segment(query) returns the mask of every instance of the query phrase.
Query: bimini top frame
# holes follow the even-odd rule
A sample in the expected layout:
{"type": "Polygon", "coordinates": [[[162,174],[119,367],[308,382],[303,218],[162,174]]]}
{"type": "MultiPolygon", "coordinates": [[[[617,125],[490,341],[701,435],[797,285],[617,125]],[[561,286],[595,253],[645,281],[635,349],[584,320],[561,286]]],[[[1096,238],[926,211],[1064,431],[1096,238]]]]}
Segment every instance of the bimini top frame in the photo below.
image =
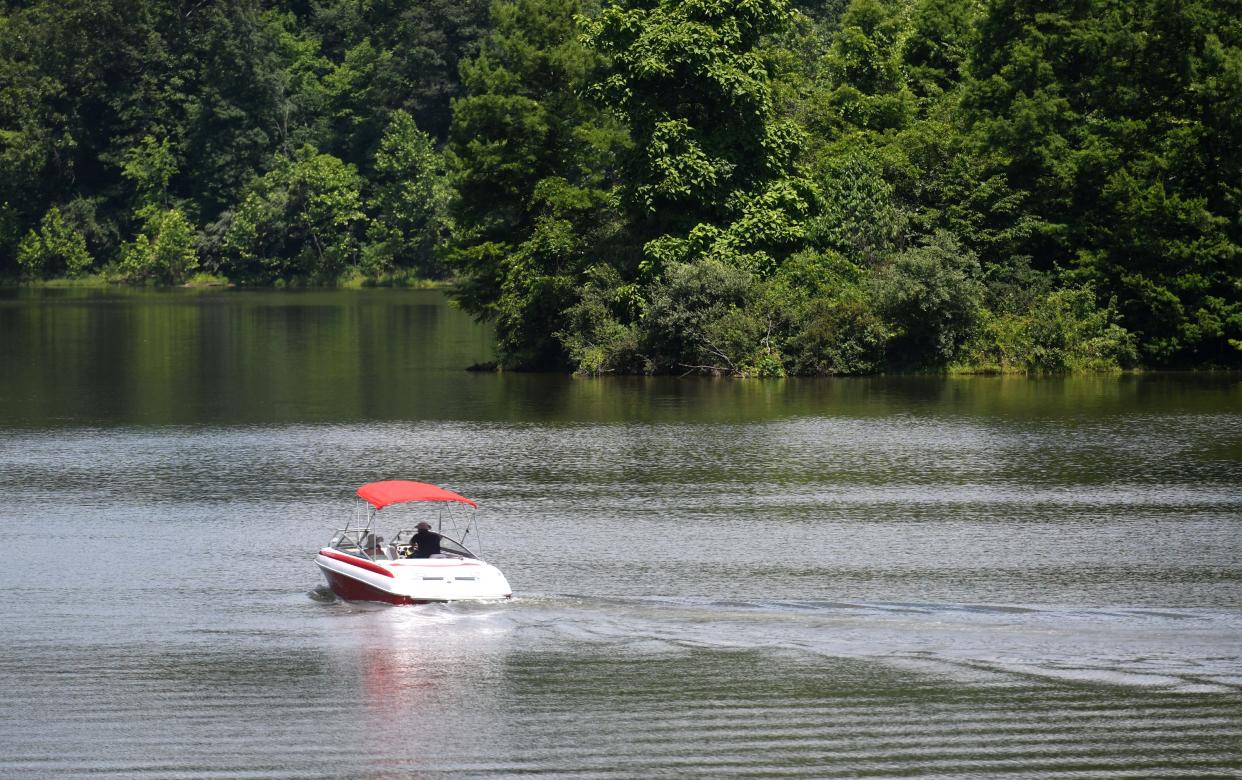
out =
{"type": "MultiPolygon", "coordinates": [[[[384,557],[397,558],[395,544],[406,543],[413,532],[401,529],[387,546],[371,530],[379,510],[392,505],[421,502],[435,502],[443,504],[438,514],[437,531],[442,537],[442,544],[447,542],[452,552],[473,558],[477,557],[463,546],[472,529],[479,536],[474,523],[467,519],[459,541],[444,535],[445,510],[453,503],[462,503],[477,509],[476,502],[458,494],[431,484],[405,480],[389,480],[364,484],[357,491],[357,495],[368,503],[365,521],[361,527],[338,529],[329,546],[353,554],[368,558],[384,557]]],[[[450,510],[448,515],[455,537],[457,528],[456,518],[450,510]]]]}

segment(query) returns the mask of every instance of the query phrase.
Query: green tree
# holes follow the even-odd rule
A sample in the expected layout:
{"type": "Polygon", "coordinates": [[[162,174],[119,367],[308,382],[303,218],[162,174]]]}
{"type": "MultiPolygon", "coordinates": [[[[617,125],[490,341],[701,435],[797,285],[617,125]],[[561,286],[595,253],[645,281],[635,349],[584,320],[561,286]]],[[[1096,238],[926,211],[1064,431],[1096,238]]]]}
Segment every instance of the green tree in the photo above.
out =
{"type": "Polygon", "coordinates": [[[1239,224],[1240,105],[1242,94],[1242,37],[1237,2],[1123,3],[1117,0],[1045,3],[997,0],[981,20],[979,37],[970,59],[971,78],[965,102],[982,148],[995,154],[1011,188],[1026,191],[1035,229],[1022,248],[1041,267],[1072,266],[1073,278],[1090,282],[1103,300],[1115,296],[1124,325],[1139,336],[1143,356],[1151,363],[1236,362],[1240,356],[1227,342],[1242,334],[1242,312],[1238,283],[1242,241],[1239,224]]]}
{"type": "Polygon", "coordinates": [[[20,217],[16,208],[7,202],[0,202],[0,280],[17,274],[16,252],[21,236],[20,217]]]}
{"type": "MultiPolygon", "coordinates": [[[[663,373],[697,371],[733,374],[748,374],[746,363],[755,337],[752,319],[744,314],[752,309],[757,291],[753,276],[748,270],[708,257],[695,263],[671,263],[661,278],[651,286],[648,306],[640,329],[643,352],[651,357],[653,371],[663,373]]],[[[764,373],[782,373],[779,364],[764,373]]]]}
{"type": "Polygon", "coordinates": [[[16,210],[21,230],[34,227],[51,205],[65,206],[79,200],[90,203],[91,220],[101,222],[100,229],[89,231],[93,250],[105,260],[116,244],[94,242],[118,235],[117,216],[128,205],[118,174],[118,151],[130,147],[163,95],[157,81],[168,65],[168,51],[159,30],[175,15],[165,5],[138,0],[37,0],[9,6],[0,19],[0,177],[6,189],[5,198],[16,210]]]}
{"type": "Polygon", "coordinates": [[[177,163],[167,137],[159,141],[147,134],[140,144],[127,151],[123,157],[122,176],[133,183],[138,204],[135,215],[141,226],[135,239],[122,245],[119,269],[126,279],[135,282],[148,281],[168,285],[184,282],[190,271],[198,267],[195,229],[181,209],[169,205],[169,183],[177,172],[177,163]]]}
{"type": "Polygon", "coordinates": [[[616,200],[609,172],[626,137],[612,118],[580,97],[600,60],[578,41],[577,0],[517,0],[493,5],[493,33],[483,42],[479,55],[461,64],[467,95],[455,101],[447,152],[455,192],[451,212],[456,230],[449,259],[461,280],[454,297],[466,311],[495,323],[502,364],[516,368],[564,368],[568,362],[565,347],[554,334],[562,330],[567,309],[577,302],[579,283],[589,266],[612,259],[617,238],[616,200]]]}
{"type": "Polygon", "coordinates": [[[368,269],[383,270],[398,267],[409,267],[428,277],[443,275],[435,254],[448,232],[447,206],[450,193],[442,157],[435,148],[432,139],[418,128],[409,113],[399,110],[394,113],[377,151],[372,179],[373,193],[369,204],[374,218],[368,230],[368,245],[365,252],[368,269]]]}
{"type": "Polygon", "coordinates": [[[164,137],[158,141],[151,135],[147,135],[142,140],[141,144],[127,151],[123,156],[122,175],[133,183],[136,195],[144,204],[163,204],[167,201],[169,184],[178,167],[168,139],[164,137]]]}
{"type": "Polygon", "coordinates": [[[45,278],[62,274],[77,276],[86,272],[92,263],[83,235],[65,222],[59,208],[53,206],[44,215],[38,230],[31,229],[18,245],[17,264],[26,275],[38,278],[45,278]]]}
{"type": "Polygon", "coordinates": [[[805,98],[807,122],[815,136],[813,143],[813,170],[822,200],[817,217],[810,224],[809,241],[817,249],[842,255],[855,265],[873,267],[907,244],[911,227],[910,213],[916,206],[901,196],[900,182],[913,176],[903,148],[894,140],[894,133],[907,125],[913,116],[913,99],[904,80],[899,57],[899,41],[903,30],[899,4],[891,0],[852,0],[845,9],[829,48],[820,59],[815,81],[805,98]]]}
{"type": "Polygon", "coordinates": [[[184,17],[184,31],[178,39],[178,62],[180,130],[178,147],[184,160],[185,177],[179,192],[195,204],[198,220],[205,225],[236,206],[255,174],[275,167],[278,154],[289,157],[303,144],[320,140],[313,127],[323,99],[317,75],[324,65],[317,57],[317,45],[307,40],[305,32],[294,29],[294,16],[265,8],[259,0],[222,0],[202,5],[184,17]]]}
{"type": "Polygon", "coordinates": [[[1028,249],[1022,243],[1034,230],[1024,192],[1011,187],[997,167],[997,154],[981,151],[963,118],[960,106],[966,59],[975,40],[979,9],[971,0],[919,0],[910,4],[885,0],[853,0],[842,19],[842,29],[822,62],[822,84],[811,93],[808,114],[820,138],[815,171],[824,195],[823,213],[812,230],[815,245],[842,253],[858,264],[871,265],[940,230],[951,233],[986,264],[1009,263],[1012,256],[1028,249]]]}
{"type": "Polygon", "coordinates": [[[964,250],[951,234],[939,232],[894,257],[892,262],[879,269],[872,282],[872,294],[880,311],[895,330],[889,353],[899,366],[912,367],[941,365],[957,358],[962,347],[973,334],[982,312],[984,287],[979,277],[981,273],[977,258],[969,250],[964,250]]]}
{"type": "Polygon", "coordinates": [[[973,0],[917,0],[911,8],[908,28],[901,43],[901,61],[906,71],[906,79],[911,90],[924,105],[934,102],[943,95],[954,92],[966,77],[966,66],[973,47],[979,12],[979,4],[973,0]]]}
{"type": "Polygon", "coordinates": [[[787,373],[800,375],[864,374],[878,371],[883,367],[888,344],[893,335],[891,326],[883,320],[868,289],[869,272],[836,253],[808,249],[794,255],[783,264],[780,273],[768,282],[765,294],[769,307],[780,310],[783,322],[778,341],[787,373]]]}
{"type": "Polygon", "coordinates": [[[1242,5],[1236,2],[1187,2],[1174,5],[1152,1],[1114,11],[1122,20],[1113,49],[1129,56],[1131,64],[1123,64],[1115,57],[1104,58],[1095,82],[1096,114],[1108,117],[1075,155],[1078,187],[1087,185],[1090,196],[1074,203],[1090,210],[1073,220],[1076,276],[1092,282],[1104,297],[1115,297],[1124,325],[1138,335],[1147,362],[1159,365],[1242,364],[1242,354],[1228,345],[1242,336],[1242,178],[1242,52],[1242,5]],[[1130,27],[1137,22],[1146,34],[1139,34],[1130,27]]]}
{"type": "Polygon", "coordinates": [[[390,51],[376,47],[369,37],[364,39],[345,51],[343,59],[324,77],[325,111],[328,129],[324,139],[327,151],[358,166],[365,166],[373,155],[383,133],[388,115],[384,107],[395,88],[388,81],[393,78],[390,51]]]}
{"type": "Polygon", "coordinates": [[[841,25],[823,62],[828,88],[821,98],[820,121],[823,130],[859,129],[880,132],[898,129],[906,125],[913,115],[914,101],[902,69],[900,41],[904,26],[904,4],[891,0],[852,0],[841,20],[841,25]]]}
{"type": "Polygon", "coordinates": [[[625,164],[625,195],[636,240],[644,244],[644,271],[654,279],[664,266],[712,257],[768,275],[805,238],[804,221],[813,203],[813,188],[795,164],[803,134],[793,121],[778,114],[760,45],[763,36],[783,30],[794,16],[784,0],[762,0],[740,4],[718,0],[656,0],[609,5],[588,26],[588,41],[610,64],[595,91],[627,122],[635,145],[625,164]]]}
{"type": "Polygon", "coordinates": [[[908,236],[910,217],[900,202],[896,190],[877,155],[863,151],[854,151],[844,155],[831,157],[820,163],[822,201],[822,212],[811,223],[810,237],[815,245],[840,254],[859,265],[874,266],[905,245],[908,236]]]}
{"type": "Polygon", "coordinates": [[[134,241],[123,245],[119,268],[129,281],[149,281],[165,285],[181,284],[199,264],[195,243],[196,231],[183,212],[177,208],[163,209],[153,206],[142,211],[144,226],[134,241]]]}
{"type": "Polygon", "coordinates": [[[229,273],[243,280],[268,283],[290,278],[324,282],[333,281],[348,266],[356,264],[359,250],[359,236],[365,219],[360,192],[362,182],[354,168],[331,155],[321,154],[309,146],[302,148],[294,158],[281,160],[274,169],[253,182],[238,208],[230,217],[224,239],[229,273]]]}
{"type": "Polygon", "coordinates": [[[351,100],[347,91],[334,90],[347,109],[354,112],[350,119],[366,126],[348,152],[331,139],[326,147],[360,165],[370,155],[392,112],[402,110],[411,115],[418,127],[439,141],[446,137],[451,120],[451,100],[465,94],[459,67],[462,61],[476,57],[481,41],[489,32],[489,0],[424,0],[415,4],[404,0],[369,0],[364,4],[352,0],[319,0],[305,5],[302,24],[322,41],[321,53],[339,68],[345,66],[347,71],[333,76],[341,87],[352,81],[358,88],[351,100]]]}
{"type": "Polygon", "coordinates": [[[1083,3],[1064,0],[1048,3],[1025,0],[995,0],[981,19],[980,30],[970,61],[971,78],[965,89],[964,107],[972,120],[972,131],[985,150],[994,150],[1011,186],[1029,193],[1028,208],[1041,218],[1025,248],[1038,267],[1048,269],[1067,258],[1066,242],[1075,189],[1073,155],[1080,130],[1089,126],[1085,114],[1092,109],[1087,81],[1098,60],[1088,48],[1103,44],[1098,0],[1083,3]]]}
{"type": "Polygon", "coordinates": [[[169,203],[176,200],[193,220],[210,221],[232,205],[250,176],[269,167],[273,154],[304,117],[290,115],[291,98],[283,93],[299,66],[286,43],[288,16],[264,9],[260,0],[219,0],[159,3],[148,0],[33,0],[5,10],[0,29],[0,178],[10,183],[8,201],[21,209],[17,216],[27,228],[54,202],[75,213],[93,252],[103,261],[114,259],[133,215],[135,188],[146,186],[133,176],[146,136],[158,139],[159,153],[179,171],[162,185],[169,203]]]}

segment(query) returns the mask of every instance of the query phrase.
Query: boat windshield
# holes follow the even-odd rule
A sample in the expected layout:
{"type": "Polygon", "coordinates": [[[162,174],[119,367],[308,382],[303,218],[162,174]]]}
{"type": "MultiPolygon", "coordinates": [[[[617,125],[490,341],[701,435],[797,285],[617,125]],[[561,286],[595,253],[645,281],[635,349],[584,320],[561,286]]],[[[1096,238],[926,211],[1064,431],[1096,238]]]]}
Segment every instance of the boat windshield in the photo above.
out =
{"type": "Polygon", "coordinates": [[[348,554],[373,560],[380,559],[396,559],[398,555],[396,547],[393,543],[386,543],[383,536],[370,532],[369,529],[342,529],[337,532],[329,543],[329,547],[348,554]]]}
{"type": "Polygon", "coordinates": [[[477,557],[465,547],[457,542],[445,536],[441,535],[441,549],[442,553],[456,554],[464,557],[475,558],[477,557]]]}
{"type": "MultiPolygon", "coordinates": [[[[396,560],[406,557],[409,552],[411,540],[416,531],[409,529],[401,529],[391,541],[386,542],[384,537],[364,529],[338,531],[329,544],[329,547],[348,554],[373,560],[396,560]]],[[[442,555],[477,559],[477,556],[463,545],[447,536],[440,534],[440,550],[442,555]]]]}
{"type": "MultiPolygon", "coordinates": [[[[439,534],[441,554],[452,555],[475,559],[477,556],[460,543],[443,534],[439,534]]],[[[408,551],[411,540],[417,530],[411,529],[401,529],[393,540],[397,548],[403,554],[408,551]]]]}

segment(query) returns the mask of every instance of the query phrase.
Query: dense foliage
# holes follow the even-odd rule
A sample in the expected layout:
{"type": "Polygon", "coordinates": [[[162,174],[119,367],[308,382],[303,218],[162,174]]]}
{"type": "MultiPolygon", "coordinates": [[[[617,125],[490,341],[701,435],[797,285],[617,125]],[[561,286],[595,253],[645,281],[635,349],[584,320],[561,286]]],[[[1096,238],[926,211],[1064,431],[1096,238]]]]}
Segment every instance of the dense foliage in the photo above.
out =
{"type": "Polygon", "coordinates": [[[1050,372],[1146,366],[1236,366],[1242,363],[1242,0],[837,0],[815,3],[780,0],[294,0],[0,0],[0,279],[98,275],[134,283],[177,284],[199,271],[244,284],[332,284],[343,277],[451,279],[459,305],[495,325],[501,366],[587,372],[700,372],[771,376],[919,369],[1050,372]]]}

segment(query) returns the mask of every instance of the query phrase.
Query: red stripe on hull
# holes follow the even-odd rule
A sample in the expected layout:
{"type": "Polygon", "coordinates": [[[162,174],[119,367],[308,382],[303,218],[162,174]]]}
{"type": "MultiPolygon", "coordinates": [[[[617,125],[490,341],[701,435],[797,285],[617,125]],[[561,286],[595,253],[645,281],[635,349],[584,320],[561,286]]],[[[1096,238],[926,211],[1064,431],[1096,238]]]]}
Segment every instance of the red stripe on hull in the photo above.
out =
{"type": "Polygon", "coordinates": [[[395,576],[391,571],[386,568],[364,559],[335,552],[329,549],[322,549],[318,554],[346,563],[359,567],[390,578],[395,576]]]}
{"type": "Polygon", "coordinates": [[[349,577],[328,569],[320,567],[331,589],[340,598],[350,601],[374,601],[398,605],[407,605],[431,603],[427,601],[415,600],[407,596],[386,592],[371,585],[349,577]]]}

